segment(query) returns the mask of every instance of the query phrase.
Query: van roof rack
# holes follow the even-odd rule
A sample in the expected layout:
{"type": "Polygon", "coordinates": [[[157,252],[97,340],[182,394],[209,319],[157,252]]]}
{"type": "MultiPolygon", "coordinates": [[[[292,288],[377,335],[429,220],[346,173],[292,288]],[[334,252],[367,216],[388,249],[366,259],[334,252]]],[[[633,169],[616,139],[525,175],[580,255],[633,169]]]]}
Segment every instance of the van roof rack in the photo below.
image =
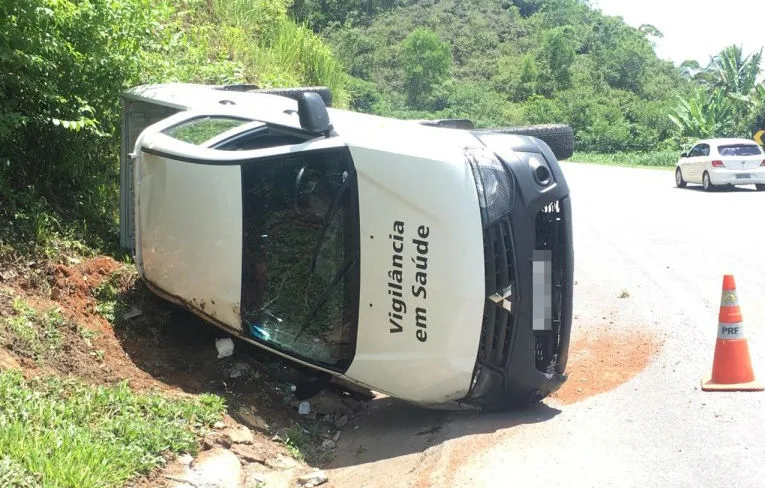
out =
{"type": "Polygon", "coordinates": [[[253,84],[229,84],[217,87],[217,89],[225,91],[246,92],[250,92],[272,94],[286,97],[297,100],[302,93],[316,93],[320,95],[327,107],[331,107],[333,98],[331,91],[328,87],[320,86],[299,87],[279,88],[261,88],[253,84]]]}
{"type": "Polygon", "coordinates": [[[423,120],[418,122],[422,125],[449,128],[459,129],[470,130],[474,129],[475,127],[472,121],[468,119],[436,119],[434,120],[423,120]]]}

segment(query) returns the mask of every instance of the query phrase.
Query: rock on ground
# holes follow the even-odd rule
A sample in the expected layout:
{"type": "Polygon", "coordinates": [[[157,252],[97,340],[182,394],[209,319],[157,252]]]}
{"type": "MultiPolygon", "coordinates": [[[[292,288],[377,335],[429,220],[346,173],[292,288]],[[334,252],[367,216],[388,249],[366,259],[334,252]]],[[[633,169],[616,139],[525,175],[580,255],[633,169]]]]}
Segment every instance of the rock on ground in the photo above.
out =
{"type": "Polygon", "coordinates": [[[327,475],[322,471],[313,471],[313,472],[303,475],[298,478],[298,483],[302,486],[307,488],[311,488],[322,484],[328,481],[327,475]]]}
{"type": "Polygon", "coordinates": [[[228,450],[221,448],[215,448],[208,451],[202,452],[192,464],[192,466],[183,473],[169,478],[178,483],[173,488],[185,488],[191,486],[198,488],[242,488],[243,477],[241,464],[236,456],[228,450]]]}
{"type": "Polygon", "coordinates": [[[243,426],[238,426],[229,429],[225,431],[225,435],[230,439],[231,444],[252,444],[254,441],[254,437],[251,431],[247,427],[243,426]]]}

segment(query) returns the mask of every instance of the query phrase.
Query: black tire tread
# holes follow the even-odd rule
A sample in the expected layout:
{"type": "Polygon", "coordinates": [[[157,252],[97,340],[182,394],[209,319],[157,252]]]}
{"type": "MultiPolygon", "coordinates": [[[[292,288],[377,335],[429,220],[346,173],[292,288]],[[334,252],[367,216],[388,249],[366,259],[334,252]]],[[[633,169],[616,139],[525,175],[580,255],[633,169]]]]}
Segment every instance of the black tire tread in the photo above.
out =
{"type": "Polygon", "coordinates": [[[687,185],[687,181],[686,181],[682,178],[682,174],[680,169],[678,168],[676,168],[676,175],[679,171],[681,182],[678,184],[676,180],[676,184],[679,189],[680,188],[685,188],[687,185]]]}
{"type": "Polygon", "coordinates": [[[489,132],[508,134],[525,135],[535,137],[545,142],[550,148],[558,160],[564,160],[570,158],[573,154],[575,147],[575,142],[573,129],[569,125],[563,124],[544,124],[540,125],[534,125],[493,129],[489,132]]]}
{"type": "Polygon", "coordinates": [[[705,171],[702,176],[702,188],[706,191],[710,192],[715,191],[716,187],[711,181],[711,177],[709,177],[708,172],[705,171]],[[709,181],[709,184],[708,188],[703,188],[704,175],[705,176],[706,176],[709,181]]]}

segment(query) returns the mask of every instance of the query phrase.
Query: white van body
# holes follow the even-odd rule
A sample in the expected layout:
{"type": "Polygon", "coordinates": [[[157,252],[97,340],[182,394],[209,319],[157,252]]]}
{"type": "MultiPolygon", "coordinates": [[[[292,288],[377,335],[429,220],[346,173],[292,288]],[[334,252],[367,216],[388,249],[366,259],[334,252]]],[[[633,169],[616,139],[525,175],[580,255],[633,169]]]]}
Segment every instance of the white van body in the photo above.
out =
{"type": "Polygon", "coordinates": [[[573,258],[568,190],[555,156],[543,141],[531,137],[432,126],[319,106],[319,121],[329,118],[324,130],[305,126],[318,97],[293,98],[254,91],[233,91],[203,85],[171,84],[136,87],[123,95],[124,110],[121,214],[123,246],[133,250],[140,276],[155,293],[190,310],[229,333],[302,366],[427,407],[457,403],[490,409],[540,400],[564,382],[570,325],[573,258]]]}

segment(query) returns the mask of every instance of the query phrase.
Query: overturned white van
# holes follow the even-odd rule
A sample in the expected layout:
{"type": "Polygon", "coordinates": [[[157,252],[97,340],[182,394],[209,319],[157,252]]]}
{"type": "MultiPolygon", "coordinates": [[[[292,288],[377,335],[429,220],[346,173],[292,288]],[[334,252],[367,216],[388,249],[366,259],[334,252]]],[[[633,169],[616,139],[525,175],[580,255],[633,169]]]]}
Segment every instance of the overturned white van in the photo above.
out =
{"type": "Polygon", "coordinates": [[[224,87],[181,84],[140,86],[123,93],[123,133],[121,229],[123,247],[133,250],[139,274],[153,292],[190,310],[220,328],[326,378],[335,377],[424,406],[458,404],[493,409],[539,401],[564,383],[571,323],[573,260],[569,191],[557,160],[570,156],[574,144],[570,128],[550,127],[503,130],[475,130],[468,121],[404,121],[327,108],[331,98],[326,90],[296,89],[267,93],[244,86],[224,87]],[[535,134],[543,139],[511,132],[535,134]]]}

